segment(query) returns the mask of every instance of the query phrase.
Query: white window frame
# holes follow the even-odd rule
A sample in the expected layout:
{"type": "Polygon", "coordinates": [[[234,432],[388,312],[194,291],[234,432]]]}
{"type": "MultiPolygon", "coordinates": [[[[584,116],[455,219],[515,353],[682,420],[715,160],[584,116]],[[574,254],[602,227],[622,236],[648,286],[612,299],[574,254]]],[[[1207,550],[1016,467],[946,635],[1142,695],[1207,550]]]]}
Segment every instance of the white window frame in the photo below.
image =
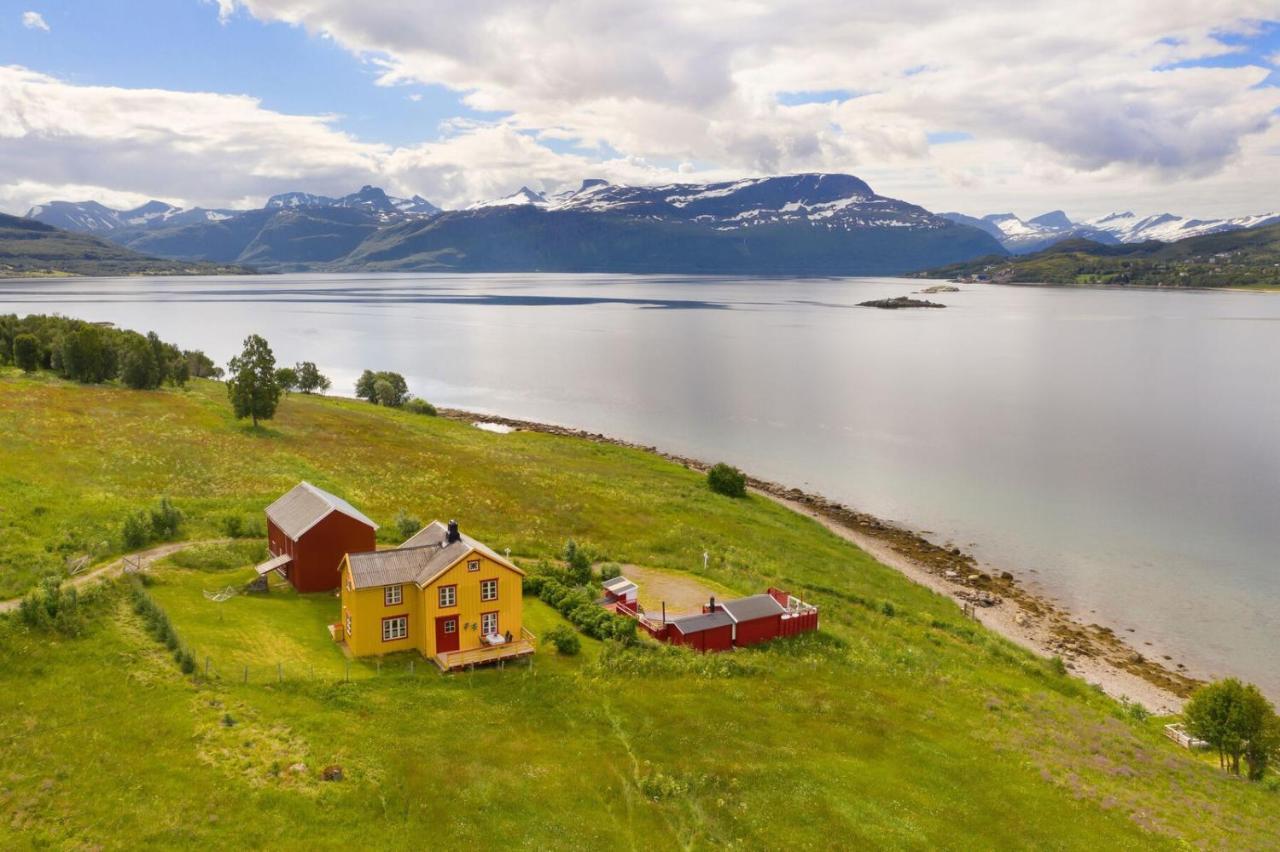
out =
{"type": "Polygon", "coordinates": [[[467,563],[467,568],[468,572],[478,572],[481,566],[481,562],[478,558],[474,560],[469,560],[467,563]]]}
{"type": "Polygon", "coordinates": [[[450,635],[457,633],[458,626],[458,622],[456,618],[450,618],[445,621],[443,625],[443,633],[450,635]]]}
{"type": "Polygon", "coordinates": [[[403,601],[403,596],[402,585],[384,586],[384,606],[393,606],[400,605],[403,601]]]}
{"type": "Polygon", "coordinates": [[[438,604],[440,608],[454,608],[457,604],[457,589],[456,585],[451,584],[438,587],[438,604]],[[446,602],[446,591],[448,594],[448,599],[446,602]]]}
{"type": "Polygon", "coordinates": [[[490,602],[498,600],[499,592],[499,584],[497,578],[482,579],[480,584],[481,598],[481,602],[490,602]],[[490,588],[493,590],[491,596],[486,592],[490,588]]]}
{"type": "Polygon", "coordinates": [[[385,619],[382,623],[382,641],[386,642],[406,639],[408,635],[407,629],[408,619],[408,615],[402,615],[385,619]]]}
{"type": "Polygon", "coordinates": [[[499,629],[499,615],[497,611],[481,613],[481,635],[485,636],[498,633],[499,629]],[[486,628],[486,622],[491,619],[492,621],[492,629],[486,628]]]}
{"type": "Polygon", "coordinates": [[[345,614],[345,630],[346,636],[350,637],[352,634],[352,619],[351,614],[348,610],[345,614]]]}

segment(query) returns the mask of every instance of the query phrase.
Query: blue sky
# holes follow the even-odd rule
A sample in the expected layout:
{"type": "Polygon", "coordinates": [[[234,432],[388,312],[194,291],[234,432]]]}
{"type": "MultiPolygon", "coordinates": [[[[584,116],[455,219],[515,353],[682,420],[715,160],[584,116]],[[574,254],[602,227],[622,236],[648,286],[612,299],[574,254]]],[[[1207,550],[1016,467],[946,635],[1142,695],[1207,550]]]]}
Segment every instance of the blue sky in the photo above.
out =
{"type": "Polygon", "coordinates": [[[904,12],[891,0],[868,0],[855,11],[839,0],[746,7],[719,0],[682,8],[612,0],[583,5],[562,0],[541,3],[439,4],[416,0],[0,0],[0,102],[21,124],[0,149],[0,207],[12,209],[63,191],[121,201],[156,196],[182,203],[251,204],[282,187],[336,192],[370,181],[454,206],[528,185],[546,190],[592,176],[647,182],[803,171],[846,171],[868,179],[876,189],[938,209],[1101,212],[1118,207],[1210,214],[1257,212],[1277,188],[1269,174],[1280,161],[1280,24],[1257,19],[1266,0],[1224,0],[1208,12],[1154,3],[1099,5],[1067,0],[1029,0],[1015,8],[997,0],[974,0],[962,7],[940,0],[934,13],[904,12]],[[194,163],[207,163],[206,181],[187,176],[194,163]]]}

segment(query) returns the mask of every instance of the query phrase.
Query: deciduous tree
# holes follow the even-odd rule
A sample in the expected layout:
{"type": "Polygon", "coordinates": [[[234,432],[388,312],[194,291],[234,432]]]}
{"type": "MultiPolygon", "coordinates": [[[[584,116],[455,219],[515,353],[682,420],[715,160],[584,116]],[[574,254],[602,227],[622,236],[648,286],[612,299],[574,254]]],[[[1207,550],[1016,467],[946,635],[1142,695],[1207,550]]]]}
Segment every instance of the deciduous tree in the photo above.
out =
{"type": "Polygon", "coordinates": [[[281,391],[276,377],[274,356],[266,340],[257,334],[246,337],[242,353],[229,361],[228,393],[237,419],[251,417],[255,429],[259,420],[271,419],[274,415],[280,396],[281,391]]]}

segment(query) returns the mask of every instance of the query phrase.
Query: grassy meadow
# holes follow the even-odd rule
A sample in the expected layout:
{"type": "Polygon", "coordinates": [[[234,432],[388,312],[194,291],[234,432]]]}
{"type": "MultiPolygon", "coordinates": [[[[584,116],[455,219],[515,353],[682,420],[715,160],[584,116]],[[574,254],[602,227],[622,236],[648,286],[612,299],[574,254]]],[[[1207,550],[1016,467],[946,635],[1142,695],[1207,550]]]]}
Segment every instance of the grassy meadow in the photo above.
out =
{"type": "MultiPolygon", "coordinates": [[[[401,508],[425,520],[456,517],[466,531],[521,560],[551,556],[570,535],[605,559],[678,575],[685,571],[742,594],[773,584],[799,591],[823,608],[821,633],[719,657],[607,646],[584,637],[582,654],[566,659],[546,646],[528,663],[445,677],[422,659],[347,662],[324,629],[338,611],[333,597],[287,591],[210,603],[203,593],[244,582],[263,545],[256,539],[195,546],[155,564],[147,591],[210,677],[183,675],[134,614],[124,580],[84,594],[85,632],[74,638],[0,621],[0,848],[187,846],[301,848],[517,847],[590,849],[669,845],[685,848],[1274,848],[1280,794],[1231,779],[1161,737],[1157,720],[1139,720],[1094,690],[967,620],[951,602],[905,580],[810,520],[756,496],[737,501],[710,493],[698,474],[644,452],[535,433],[493,434],[458,423],[341,400],[290,396],[260,432],[232,419],[222,385],[198,381],[185,390],[137,392],[6,373],[0,379],[0,597],[10,597],[84,553],[100,561],[120,552],[122,519],[167,494],[187,516],[182,535],[193,540],[222,539],[227,516],[258,523],[264,505],[303,478],[343,495],[388,529],[401,508]],[[342,766],[343,781],[320,779],[329,765],[342,766]]],[[[552,608],[526,597],[527,627],[539,635],[564,622],[552,608]]]]}

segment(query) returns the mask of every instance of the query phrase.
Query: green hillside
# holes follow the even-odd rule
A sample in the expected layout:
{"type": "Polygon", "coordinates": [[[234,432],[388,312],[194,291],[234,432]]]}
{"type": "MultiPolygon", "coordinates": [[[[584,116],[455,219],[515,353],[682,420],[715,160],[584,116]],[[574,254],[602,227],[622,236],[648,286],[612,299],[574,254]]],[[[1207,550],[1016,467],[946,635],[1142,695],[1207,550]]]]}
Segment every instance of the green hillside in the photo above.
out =
{"type": "Polygon", "coordinates": [[[0,278],[28,277],[153,275],[220,274],[234,274],[250,271],[238,266],[187,261],[164,260],[143,255],[102,238],[61,230],[30,219],[0,214],[0,278]]]}
{"type": "MultiPolygon", "coordinates": [[[[262,546],[256,538],[200,546],[157,563],[143,592],[165,611],[197,669],[185,676],[136,615],[130,583],[118,580],[80,598],[86,621],[77,635],[0,621],[0,848],[582,848],[900,848],[989,849],[1273,848],[1280,796],[1262,784],[1243,784],[1160,736],[1159,720],[1145,719],[965,618],[954,603],[906,580],[810,520],[758,495],[738,500],[713,494],[695,472],[642,451],[539,433],[492,434],[459,422],[333,399],[291,395],[261,431],[232,419],[223,385],[200,379],[183,390],[135,391],[6,372],[0,373],[0,598],[86,553],[104,561],[119,551],[123,518],[167,495],[187,515],[181,535],[194,540],[222,538],[232,517],[258,525],[266,503],[303,478],[350,498],[380,524],[391,542],[398,510],[426,519],[456,517],[466,531],[526,563],[555,554],[570,535],[603,558],[750,594],[772,583],[799,592],[823,608],[819,634],[707,658],[647,644],[630,650],[585,639],[582,655],[561,658],[545,644],[529,664],[443,677],[419,657],[348,664],[323,627],[338,612],[333,597],[272,594],[213,603],[203,593],[241,583],[262,546]],[[328,766],[342,766],[342,781],[322,780],[328,766]]],[[[564,621],[542,602],[527,598],[528,627],[540,636],[564,621]]]]}
{"type": "Polygon", "coordinates": [[[1067,240],[1039,252],[1020,256],[982,258],[974,261],[937,268],[920,274],[924,277],[987,280],[997,283],[1037,283],[1096,286],[1280,288],[1280,224],[1190,238],[1172,243],[1149,242],[1136,244],[1104,245],[1083,239],[1067,240]]]}

